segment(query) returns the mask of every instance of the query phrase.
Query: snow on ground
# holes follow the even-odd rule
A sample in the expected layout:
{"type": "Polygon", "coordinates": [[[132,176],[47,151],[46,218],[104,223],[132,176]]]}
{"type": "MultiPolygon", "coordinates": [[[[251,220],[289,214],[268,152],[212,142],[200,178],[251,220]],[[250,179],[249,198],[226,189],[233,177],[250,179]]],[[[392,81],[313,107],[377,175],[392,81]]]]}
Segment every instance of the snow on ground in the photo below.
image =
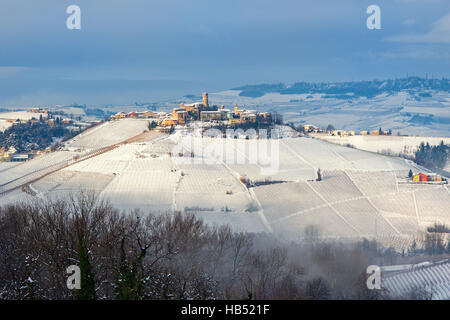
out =
{"type": "MultiPolygon", "coordinates": [[[[71,165],[31,184],[40,197],[59,196],[75,192],[80,188],[94,190],[121,210],[139,208],[147,212],[162,213],[178,211],[195,213],[211,224],[229,223],[235,230],[269,231],[288,239],[301,237],[305,226],[316,225],[324,237],[345,239],[376,238],[384,244],[400,249],[408,248],[414,238],[421,234],[427,226],[435,222],[450,223],[450,192],[446,186],[426,185],[415,185],[399,182],[407,176],[411,163],[402,159],[346,147],[311,138],[285,138],[266,141],[248,139],[202,138],[178,131],[173,135],[148,135],[143,141],[124,144],[102,154],[71,165]],[[260,182],[273,183],[249,188],[240,182],[241,177],[260,182]],[[322,171],[323,181],[315,181],[319,167],[322,171]],[[270,142],[266,149],[257,143],[270,142]],[[215,158],[221,151],[226,157],[215,158]],[[267,172],[269,167],[276,170],[267,172]]],[[[145,125],[145,121],[117,121],[93,128],[67,145],[84,149],[102,146],[121,141],[141,132],[145,125]]],[[[42,168],[44,163],[59,161],[72,157],[73,152],[58,151],[10,168],[0,165],[0,185],[36,168],[42,168]]]]}
{"type": "Polygon", "coordinates": [[[0,132],[3,132],[4,131],[11,126],[12,126],[12,123],[10,123],[5,120],[0,120],[0,132]]]}
{"type": "Polygon", "coordinates": [[[327,97],[323,94],[287,94],[271,93],[255,98],[239,96],[240,90],[228,90],[209,94],[211,104],[230,106],[237,104],[243,108],[265,111],[277,112],[283,115],[285,120],[300,124],[313,124],[325,128],[330,124],[339,129],[352,130],[374,130],[380,127],[384,129],[392,129],[396,134],[398,130],[403,134],[429,136],[450,136],[450,110],[448,100],[448,92],[433,92],[432,97],[417,101],[416,97],[405,92],[399,92],[395,94],[382,94],[369,99],[362,97],[345,100],[327,97]]]}
{"type": "MultiPolygon", "coordinates": [[[[382,268],[382,287],[388,290],[391,294],[404,297],[419,289],[426,290],[426,291],[432,300],[446,300],[450,299],[450,261],[442,261],[442,262],[420,265],[413,265],[407,266],[406,270],[400,270],[400,272],[384,272],[382,268]]],[[[383,268],[387,270],[396,270],[393,265],[388,268],[383,268]]]]}
{"type": "Polygon", "coordinates": [[[420,234],[428,226],[435,222],[450,223],[450,213],[448,209],[450,202],[450,195],[444,186],[423,186],[422,192],[415,192],[415,201],[412,194],[414,189],[406,186],[400,190],[396,188],[396,179],[393,171],[368,172],[368,171],[335,170],[323,172],[323,181],[297,182],[262,186],[255,188],[255,192],[261,203],[268,221],[272,224],[275,232],[279,232],[288,237],[300,236],[303,228],[309,224],[315,224],[324,235],[330,237],[348,237],[352,235],[370,238],[407,237],[420,234]]]}
{"type": "Polygon", "coordinates": [[[8,164],[9,168],[3,170],[1,165],[0,168],[0,193],[18,186],[41,176],[48,172],[64,166],[73,158],[74,153],[65,151],[60,151],[41,155],[34,158],[33,160],[17,164],[18,163],[8,164]]]}
{"type": "Polygon", "coordinates": [[[70,194],[74,195],[81,189],[98,194],[113,180],[113,174],[109,175],[100,173],[72,171],[68,170],[63,170],[55,174],[52,174],[38,181],[31,184],[32,190],[38,193],[38,196],[43,198],[47,197],[56,198],[63,198],[70,194]]]}
{"type": "Polygon", "coordinates": [[[414,153],[419,147],[422,142],[432,145],[439,145],[443,140],[445,144],[450,144],[450,137],[430,137],[408,136],[371,136],[373,135],[363,136],[359,135],[346,137],[332,136],[324,134],[315,134],[312,136],[340,145],[351,145],[358,149],[373,152],[389,154],[397,156],[400,154],[405,154],[410,156],[414,155],[414,153]]]}
{"type": "Polygon", "coordinates": [[[69,141],[66,145],[66,148],[71,149],[96,149],[115,144],[136,136],[148,129],[148,120],[132,119],[123,119],[115,121],[110,121],[106,122],[87,130],[69,141]]]}
{"type": "Polygon", "coordinates": [[[17,202],[27,202],[28,200],[32,200],[33,198],[32,196],[20,190],[15,190],[15,191],[2,195],[0,195],[0,206],[3,206],[16,203],[17,202]]]}
{"type": "Polygon", "coordinates": [[[2,172],[7,170],[20,164],[21,163],[9,162],[0,162],[0,173],[2,173],[2,172]]]}
{"type": "Polygon", "coordinates": [[[11,120],[15,120],[19,119],[25,121],[33,119],[31,118],[39,119],[41,115],[45,118],[47,117],[47,114],[43,113],[36,113],[24,111],[16,111],[14,112],[6,112],[0,113],[0,119],[4,119],[3,120],[7,119],[11,120]]]}

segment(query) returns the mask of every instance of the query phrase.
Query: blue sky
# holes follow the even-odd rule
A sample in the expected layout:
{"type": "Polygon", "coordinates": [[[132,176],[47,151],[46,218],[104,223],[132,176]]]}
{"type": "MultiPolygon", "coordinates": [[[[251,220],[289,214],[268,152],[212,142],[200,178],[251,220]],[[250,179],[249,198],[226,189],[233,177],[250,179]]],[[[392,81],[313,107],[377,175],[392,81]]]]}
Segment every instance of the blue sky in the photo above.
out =
{"type": "Polygon", "coordinates": [[[270,82],[321,81],[339,81],[399,77],[408,74],[448,77],[450,68],[450,1],[446,0],[251,0],[121,0],[39,0],[2,0],[0,6],[0,85],[6,85],[8,89],[0,89],[0,104],[43,103],[123,103],[135,101],[148,101],[200,90],[214,91],[240,85],[270,82]],[[366,7],[375,3],[381,7],[382,30],[368,30],[366,26],[366,7]],[[81,30],[67,30],[66,25],[66,8],[73,3],[81,7],[81,30]],[[88,90],[90,84],[108,80],[115,85],[107,91],[88,90]],[[136,81],[125,80],[140,80],[152,87],[147,90],[145,85],[135,87],[136,81]],[[83,80],[97,81],[82,85],[83,80]]]}

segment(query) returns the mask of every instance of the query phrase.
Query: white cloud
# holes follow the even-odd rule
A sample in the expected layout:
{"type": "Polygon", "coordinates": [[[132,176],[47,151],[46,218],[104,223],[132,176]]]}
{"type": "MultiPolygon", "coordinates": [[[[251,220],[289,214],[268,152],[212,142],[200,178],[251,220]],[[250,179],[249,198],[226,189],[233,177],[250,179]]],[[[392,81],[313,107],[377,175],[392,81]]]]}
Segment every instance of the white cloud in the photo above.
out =
{"type": "Polygon", "coordinates": [[[385,40],[396,42],[417,43],[450,43],[450,14],[448,14],[433,23],[431,29],[428,33],[422,34],[417,34],[399,35],[390,37],[385,40]]]}

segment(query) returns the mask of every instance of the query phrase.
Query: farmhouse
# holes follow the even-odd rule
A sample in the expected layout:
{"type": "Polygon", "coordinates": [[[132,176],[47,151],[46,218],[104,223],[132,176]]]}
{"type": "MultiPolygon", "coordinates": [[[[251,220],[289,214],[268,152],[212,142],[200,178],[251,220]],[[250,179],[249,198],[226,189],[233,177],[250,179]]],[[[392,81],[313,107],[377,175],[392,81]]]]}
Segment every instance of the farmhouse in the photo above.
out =
{"type": "Polygon", "coordinates": [[[447,182],[446,178],[439,176],[433,173],[434,174],[428,174],[420,173],[413,176],[413,181],[416,182],[432,182],[445,183],[447,182]]]}
{"type": "Polygon", "coordinates": [[[23,162],[28,160],[32,158],[34,156],[31,154],[16,154],[12,156],[10,160],[12,162],[23,162]]]}

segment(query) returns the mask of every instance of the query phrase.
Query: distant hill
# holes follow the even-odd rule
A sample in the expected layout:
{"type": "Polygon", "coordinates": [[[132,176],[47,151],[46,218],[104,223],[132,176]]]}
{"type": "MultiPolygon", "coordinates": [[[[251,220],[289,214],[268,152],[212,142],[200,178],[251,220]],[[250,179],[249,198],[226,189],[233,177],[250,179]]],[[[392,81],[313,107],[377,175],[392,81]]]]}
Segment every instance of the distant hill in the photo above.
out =
{"type": "Polygon", "coordinates": [[[449,79],[426,79],[418,77],[409,77],[400,79],[388,80],[359,81],[327,83],[323,82],[319,83],[303,82],[297,82],[291,85],[287,85],[283,83],[272,84],[247,85],[231,89],[241,91],[239,95],[245,97],[250,97],[254,98],[261,97],[268,93],[291,94],[312,94],[317,93],[322,94],[331,95],[335,98],[347,100],[348,99],[362,97],[372,98],[381,93],[394,93],[402,91],[421,92],[421,95],[428,96],[432,94],[425,92],[428,90],[450,92],[450,83],[449,79]]]}

